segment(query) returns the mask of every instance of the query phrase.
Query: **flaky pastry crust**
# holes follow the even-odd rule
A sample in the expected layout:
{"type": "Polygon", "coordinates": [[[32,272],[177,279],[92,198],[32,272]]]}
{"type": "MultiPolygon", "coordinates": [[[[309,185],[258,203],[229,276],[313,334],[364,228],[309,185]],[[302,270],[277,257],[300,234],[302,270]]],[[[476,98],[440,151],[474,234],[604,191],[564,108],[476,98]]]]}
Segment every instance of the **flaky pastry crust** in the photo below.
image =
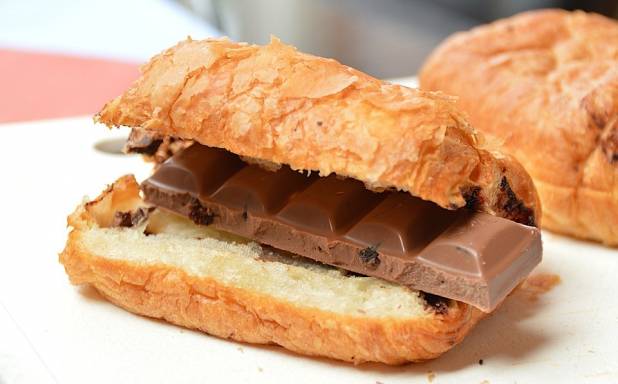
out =
{"type": "Polygon", "coordinates": [[[129,311],[146,316],[163,319],[174,324],[203,331],[214,336],[251,343],[280,345],[299,354],[328,357],[357,364],[369,361],[396,364],[435,358],[457,344],[484,315],[480,310],[458,301],[447,313],[420,318],[381,318],[343,315],[307,307],[300,303],[285,302],[256,292],[223,284],[215,279],[195,277],[179,268],[164,265],[146,265],[111,259],[86,249],[81,239],[85,231],[113,217],[115,212],[142,205],[137,184],[132,176],[125,176],[112,185],[97,199],[79,206],[69,218],[69,224],[72,228],[65,248],[59,257],[73,284],[90,284],[111,302],[129,311]]]}
{"type": "Polygon", "coordinates": [[[525,13],[452,36],[433,52],[419,75],[422,89],[440,90],[459,97],[458,105],[469,114],[471,123],[480,130],[503,139],[505,149],[517,158],[534,179],[542,201],[544,216],[543,225],[548,229],[582,238],[598,240],[611,245],[618,245],[618,23],[600,15],[554,10],[546,10],[525,13]]]}
{"type": "Polygon", "coordinates": [[[107,104],[94,119],[109,126],[123,125],[152,131],[159,135],[194,140],[206,145],[224,148],[242,156],[290,165],[293,169],[318,171],[322,175],[333,173],[358,179],[373,189],[396,188],[453,210],[466,205],[534,226],[540,219],[540,209],[535,189],[529,177],[516,161],[493,150],[467,122],[454,106],[454,99],[443,95],[411,89],[378,80],[335,61],[301,53],[274,38],[269,45],[261,46],[234,43],[226,39],[186,40],[156,56],[142,68],[142,76],[122,95],[107,104]]]}

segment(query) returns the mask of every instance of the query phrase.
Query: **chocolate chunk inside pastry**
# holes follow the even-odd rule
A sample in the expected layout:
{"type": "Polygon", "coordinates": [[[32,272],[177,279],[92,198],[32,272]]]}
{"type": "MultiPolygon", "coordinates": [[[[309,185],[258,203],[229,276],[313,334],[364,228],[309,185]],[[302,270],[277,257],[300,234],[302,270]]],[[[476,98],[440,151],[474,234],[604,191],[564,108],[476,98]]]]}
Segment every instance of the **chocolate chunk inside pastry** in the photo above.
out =
{"type": "Polygon", "coordinates": [[[618,244],[618,22],[599,15],[557,10],[544,10],[525,13],[457,34],[449,38],[435,50],[426,62],[420,76],[421,87],[430,90],[439,90],[458,97],[458,106],[469,114],[471,123],[478,129],[503,141],[504,149],[518,159],[533,178],[543,205],[544,227],[560,233],[603,242],[610,245],[618,244]]]}
{"type": "Polygon", "coordinates": [[[130,89],[107,104],[95,119],[107,125],[133,128],[126,148],[156,161],[154,173],[139,185],[131,175],[120,178],[96,199],[80,205],[68,220],[72,230],[60,259],[74,284],[91,284],[114,303],[130,311],[207,332],[212,335],[253,343],[274,343],[302,354],[323,356],[357,363],[372,361],[394,364],[435,358],[460,341],[484,314],[493,311],[541,260],[540,209],[532,181],[515,160],[492,149],[454,107],[452,98],[385,83],[331,60],[303,54],[275,39],[264,47],[221,40],[187,40],[153,58],[130,89]]]}

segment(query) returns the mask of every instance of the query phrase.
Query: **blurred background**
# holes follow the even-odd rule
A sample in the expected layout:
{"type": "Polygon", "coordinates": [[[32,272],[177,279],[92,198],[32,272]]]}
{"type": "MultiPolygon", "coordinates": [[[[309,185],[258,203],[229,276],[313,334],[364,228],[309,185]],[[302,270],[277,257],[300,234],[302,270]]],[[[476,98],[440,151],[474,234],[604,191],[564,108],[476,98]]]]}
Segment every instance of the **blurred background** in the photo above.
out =
{"type": "Polygon", "coordinates": [[[530,9],[549,8],[581,9],[600,13],[616,18],[618,14],[618,1],[606,0],[444,0],[425,1],[419,0],[246,0],[180,0],[184,4],[234,39],[258,43],[266,43],[271,33],[307,52],[336,59],[378,77],[400,77],[416,73],[424,59],[439,42],[454,32],[468,29],[474,26],[530,9]]]}
{"type": "Polygon", "coordinates": [[[430,51],[451,33],[530,9],[554,7],[592,11],[616,18],[618,14],[618,0],[493,0],[263,0],[53,0],[0,0],[0,122],[27,120],[95,113],[105,101],[118,94],[138,76],[138,64],[189,35],[196,38],[226,35],[236,40],[266,44],[271,33],[306,52],[333,58],[380,78],[414,76],[430,51]]]}

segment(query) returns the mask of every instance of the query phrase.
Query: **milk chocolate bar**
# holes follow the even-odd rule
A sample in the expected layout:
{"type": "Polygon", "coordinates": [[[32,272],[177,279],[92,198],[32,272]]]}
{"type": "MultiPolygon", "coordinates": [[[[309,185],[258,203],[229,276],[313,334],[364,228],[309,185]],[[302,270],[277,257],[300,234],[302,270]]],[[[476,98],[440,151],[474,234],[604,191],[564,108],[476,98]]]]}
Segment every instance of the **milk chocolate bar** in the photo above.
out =
{"type": "Polygon", "coordinates": [[[295,171],[284,165],[275,171],[263,169],[258,165],[246,163],[230,151],[194,144],[163,163],[153,176],[141,183],[146,202],[188,217],[198,224],[209,225],[287,251],[360,274],[377,277],[436,295],[468,303],[488,312],[494,309],[506,296],[541,261],[541,242],[539,229],[487,214],[466,209],[448,210],[400,191],[372,192],[357,180],[332,175],[325,177],[295,171]]]}

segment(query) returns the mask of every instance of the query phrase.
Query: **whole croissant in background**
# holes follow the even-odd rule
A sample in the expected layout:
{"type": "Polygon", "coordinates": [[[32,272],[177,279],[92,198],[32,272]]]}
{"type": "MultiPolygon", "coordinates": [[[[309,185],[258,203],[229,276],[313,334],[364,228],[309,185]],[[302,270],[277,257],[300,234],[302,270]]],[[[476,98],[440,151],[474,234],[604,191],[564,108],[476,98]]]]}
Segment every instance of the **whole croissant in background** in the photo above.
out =
{"type": "Polygon", "coordinates": [[[486,134],[494,135],[503,140],[505,149],[518,159],[533,178],[543,205],[543,227],[557,232],[581,238],[597,240],[613,246],[618,245],[618,22],[599,15],[557,10],[544,10],[525,13],[451,36],[434,51],[425,64],[420,74],[421,89],[438,90],[459,97],[458,105],[469,114],[471,123],[486,134]]]}

